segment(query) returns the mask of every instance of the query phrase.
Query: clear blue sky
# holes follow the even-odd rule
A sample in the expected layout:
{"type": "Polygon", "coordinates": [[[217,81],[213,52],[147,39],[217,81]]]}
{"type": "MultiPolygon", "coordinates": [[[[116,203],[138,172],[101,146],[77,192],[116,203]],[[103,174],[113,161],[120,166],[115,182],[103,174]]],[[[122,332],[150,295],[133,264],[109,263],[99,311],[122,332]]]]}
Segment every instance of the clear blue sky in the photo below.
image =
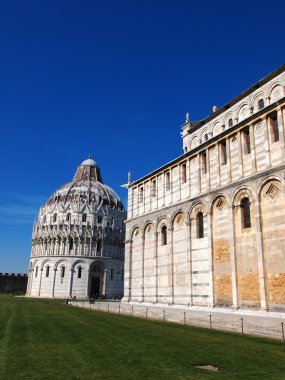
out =
{"type": "Polygon", "coordinates": [[[117,191],[126,205],[126,191],[118,186],[127,181],[127,171],[132,170],[134,180],[181,154],[180,127],[188,110],[192,121],[208,116],[214,104],[220,106],[284,63],[284,23],[285,1],[155,1],[74,1],[70,0],[4,1],[0,3],[0,130],[1,183],[0,190],[0,272],[26,272],[28,267],[32,224],[39,208],[58,187],[72,179],[77,166],[91,153],[101,168],[105,182],[117,191]]]}

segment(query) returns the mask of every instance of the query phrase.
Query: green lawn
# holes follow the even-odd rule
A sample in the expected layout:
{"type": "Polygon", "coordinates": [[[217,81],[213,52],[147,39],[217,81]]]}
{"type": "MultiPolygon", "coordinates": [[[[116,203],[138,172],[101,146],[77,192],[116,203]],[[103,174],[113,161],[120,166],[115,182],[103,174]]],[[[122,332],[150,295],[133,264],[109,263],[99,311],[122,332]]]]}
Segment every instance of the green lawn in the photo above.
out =
{"type": "Polygon", "coordinates": [[[208,379],[285,379],[285,344],[281,342],[201,329],[145,320],[70,307],[58,301],[29,299],[0,296],[0,379],[69,379],[208,379]],[[209,373],[194,367],[209,363],[222,369],[220,373],[209,373]]]}

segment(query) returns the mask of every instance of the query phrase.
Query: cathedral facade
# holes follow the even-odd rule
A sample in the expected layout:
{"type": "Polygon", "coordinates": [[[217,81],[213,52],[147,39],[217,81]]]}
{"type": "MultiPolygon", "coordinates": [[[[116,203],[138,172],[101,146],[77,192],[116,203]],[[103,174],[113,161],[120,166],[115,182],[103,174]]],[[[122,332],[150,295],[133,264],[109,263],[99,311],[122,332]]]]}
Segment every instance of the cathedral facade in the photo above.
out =
{"type": "Polygon", "coordinates": [[[39,211],[38,219],[33,227],[32,244],[27,295],[35,297],[75,298],[102,297],[122,297],[123,293],[125,221],[126,215],[124,208],[117,194],[108,186],[103,183],[100,169],[94,160],[90,157],[79,166],[72,181],[58,189],[39,211]]]}
{"type": "Polygon", "coordinates": [[[182,127],[183,155],[140,179],[128,184],[128,218],[126,224],[125,266],[124,302],[177,305],[188,307],[199,306],[280,311],[285,311],[285,90],[285,64],[219,109],[213,108],[213,113],[201,121],[191,122],[188,114],[182,127]]]}

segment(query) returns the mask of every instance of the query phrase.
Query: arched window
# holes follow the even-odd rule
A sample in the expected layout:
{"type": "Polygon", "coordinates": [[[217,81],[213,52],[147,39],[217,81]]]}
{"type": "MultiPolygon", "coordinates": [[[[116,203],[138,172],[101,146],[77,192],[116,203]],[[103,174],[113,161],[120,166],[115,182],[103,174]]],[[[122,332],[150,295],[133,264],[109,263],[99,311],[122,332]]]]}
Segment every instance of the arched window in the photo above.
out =
{"type": "Polygon", "coordinates": [[[258,110],[260,110],[264,108],[264,99],[259,99],[258,102],[258,110]]]}
{"type": "Polygon", "coordinates": [[[66,221],[70,221],[70,218],[71,214],[69,213],[67,213],[66,217],[66,221]]]}
{"type": "Polygon", "coordinates": [[[231,117],[228,121],[228,127],[232,127],[233,125],[233,120],[231,117]]]}
{"type": "Polygon", "coordinates": [[[167,227],[165,226],[163,226],[161,230],[161,245],[167,245],[167,227]]]}
{"type": "Polygon", "coordinates": [[[50,267],[48,265],[46,268],[46,277],[50,277],[49,276],[50,267]]]}
{"type": "Polygon", "coordinates": [[[62,266],[61,269],[61,278],[64,278],[65,274],[65,266],[62,266]]]}
{"type": "Polygon", "coordinates": [[[57,216],[56,212],[53,216],[53,222],[56,222],[57,220],[57,216]]]}
{"type": "Polygon", "coordinates": [[[203,214],[201,211],[197,213],[196,217],[196,221],[197,225],[196,224],[197,232],[197,238],[199,239],[204,237],[204,225],[203,214]]]}
{"type": "Polygon", "coordinates": [[[82,274],[82,267],[80,267],[82,266],[78,267],[78,273],[77,277],[80,278],[81,278],[82,274]]]}
{"type": "Polygon", "coordinates": [[[87,218],[87,216],[85,212],[82,216],[82,222],[86,222],[87,218]]]}
{"type": "Polygon", "coordinates": [[[37,265],[35,272],[35,277],[39,276],[38,275],[38,267],[37,265]]]}
{"type": "Polygon", "coordinates": [[[251,226],[251,222],[250,207],[250,203],[248,198],[246,197],[242,199],[240,204],[241,210],[241,219],[242,227],[243,229],[252,227],[251,226]]]}

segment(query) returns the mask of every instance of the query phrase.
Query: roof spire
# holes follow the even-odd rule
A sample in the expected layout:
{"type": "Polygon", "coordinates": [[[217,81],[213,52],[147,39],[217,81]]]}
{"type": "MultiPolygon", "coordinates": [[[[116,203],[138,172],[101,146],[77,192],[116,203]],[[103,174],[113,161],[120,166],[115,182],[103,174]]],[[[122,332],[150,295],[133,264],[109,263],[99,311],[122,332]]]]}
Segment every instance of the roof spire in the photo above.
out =
{"type": "Polygon", "coordinates": [[[88,158],[91,159],[92,159],[92,156],[90,152],[88,158]]]}

